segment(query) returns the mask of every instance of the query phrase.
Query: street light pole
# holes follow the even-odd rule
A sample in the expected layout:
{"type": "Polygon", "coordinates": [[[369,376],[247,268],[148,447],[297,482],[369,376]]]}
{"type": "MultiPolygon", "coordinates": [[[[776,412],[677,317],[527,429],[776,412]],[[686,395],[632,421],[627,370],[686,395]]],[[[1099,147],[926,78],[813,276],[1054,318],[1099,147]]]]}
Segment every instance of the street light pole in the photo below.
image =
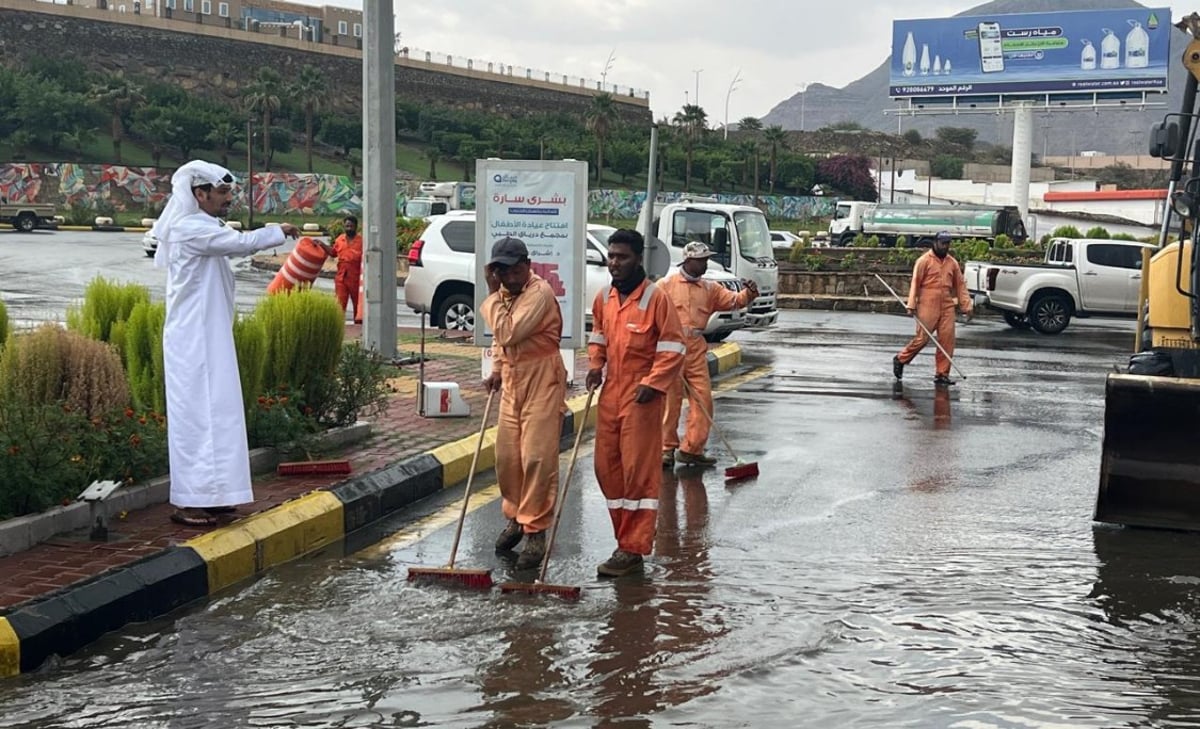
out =
{"type": "Polygon", "coordinates": [[[601,75],[601,83],[602,89],[605,87],[607,74],[615,60],[615,48],[610,52],[603,71],[601,75]]]}
{"type": "Polygon", "coordinates": [[[699,77],[704,69],[694,69],[693,72],[695,75],[695,92],[693,104],[699,107],[699,77]]]}
{"type": "Polygon", "coordinates": [[[247,230],[253,230],[254,208],[254,200],[253,193],[254,189],[253,180],[254,171],[253,162],[254,136],[252,132],[252,118],[248,116],[246,129],[247,165],[247,178],[246,182],[247,192],[247,203],[248,215],[247,230]]]}
{"type": "Polygon", "coordinates": [[[800,130],[801,132],[805,131],[805,113],[806,91],[810,84],[806,82],[796,84],[800,90],[801,98],[800,130]]]}
{"type": "Polygon", "coordinates": [[[740,70],[739,68],[729,86],[726,97],[725,102],[724,126],[723,139],[728,140],[729,120],[729,109],[730,97],[736,86],[740,81],[740,70]]]}

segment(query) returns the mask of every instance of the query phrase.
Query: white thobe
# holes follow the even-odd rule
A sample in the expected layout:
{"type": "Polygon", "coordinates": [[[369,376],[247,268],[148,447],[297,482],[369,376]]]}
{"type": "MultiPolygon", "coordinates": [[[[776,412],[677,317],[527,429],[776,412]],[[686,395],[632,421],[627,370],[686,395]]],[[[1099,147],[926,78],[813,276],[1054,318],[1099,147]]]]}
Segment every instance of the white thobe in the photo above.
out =
{"type": "Polygon", "coordinates": [[[163,339],[170,477],[170,502],[178,507],[210,507],[239,505],[253,500],[244,409],[233,333],[234,313],[234,275],[226,257],[239,257],[282,244],[286,238],[280,226],[272,226],[246,234],[223,226],[218,219],[201,212],[181,219],[173,226],[166,292],[166,316],[163,339]]]}

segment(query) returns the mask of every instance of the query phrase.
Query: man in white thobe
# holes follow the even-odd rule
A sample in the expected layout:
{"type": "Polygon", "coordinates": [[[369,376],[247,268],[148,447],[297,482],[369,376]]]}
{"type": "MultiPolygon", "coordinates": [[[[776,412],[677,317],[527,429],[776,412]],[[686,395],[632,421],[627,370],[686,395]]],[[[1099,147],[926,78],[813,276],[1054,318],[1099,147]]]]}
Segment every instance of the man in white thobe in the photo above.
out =
{"type": "Polygon", "coordinates": [[[210,526],[216,523],[215,515],[253,500],[244,407],[233,335],[234,309],[234,276],[227,258],[244,256],[283,244],[286,237],[297,238],[300,230],[288,223],[243,234],[223,225],[232,201],[234,178],[227,169],[201,160],[186,163],[172,177],[172,197],[152,231],[158,242],[154,265],[167,268],[166,317],[163,335],[164,370],[166,389],[171,502],[176,508],[171,520],[190,526],[210,526]]]}

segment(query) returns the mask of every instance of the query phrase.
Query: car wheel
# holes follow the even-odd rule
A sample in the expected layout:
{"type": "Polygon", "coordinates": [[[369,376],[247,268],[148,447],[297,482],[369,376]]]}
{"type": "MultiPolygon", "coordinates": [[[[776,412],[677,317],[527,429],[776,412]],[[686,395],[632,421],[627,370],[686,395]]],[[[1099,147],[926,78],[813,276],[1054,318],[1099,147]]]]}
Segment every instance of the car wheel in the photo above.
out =
{"type": "Polygon", "coordinates": [[[475,325],[475,315],[473,298],[465,294],[453,294],[443,301],[438,311],[436,318],[441,328],[454,331],[473,332],[475,325]]]}
{"type": "Polygon", "coordinates": [[[1022,330],[1027,330],[1031,328],[1031,323],[1026,315],[1007,311],[1002,313],[1005,322],[1015,329],[1022,330]]]}
{"type": "Polygon", "coordinates": [[[732,332],[730,331],[720,331],[720,332],[705,334],[704,337],[707,342],[712,343],[718,343],[723,341],[729,337],[732,332]]]}
{"type": "Polygon", "coordinates": [[[1052,293],[1040,296],[1029,306],[1028,319],[1033,329],[1043,334],[1058,334],[1066,328],[1073,312],[1072,302],[1065,295],[1052,293]]]}
{"type": "Polygon", "coordinates": [[[25,213],[18,216],[13,227],[22,232],[32,232],[36,226],[37,220],[35,215],[29,213],[25,213]]]}

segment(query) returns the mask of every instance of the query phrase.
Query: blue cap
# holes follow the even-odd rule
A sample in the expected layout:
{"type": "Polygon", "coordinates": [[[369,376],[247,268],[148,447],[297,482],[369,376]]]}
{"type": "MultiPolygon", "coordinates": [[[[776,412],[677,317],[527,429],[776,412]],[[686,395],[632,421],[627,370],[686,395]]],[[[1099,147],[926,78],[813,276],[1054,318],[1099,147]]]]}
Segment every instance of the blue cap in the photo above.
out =
{"type": "Polygon", "coordinates": [[[936,238],[937,240],[941,241],[945,240],[946,241],[952,240],[952,236],[950,232],[944,230],[937,233],[936,238]]]}

